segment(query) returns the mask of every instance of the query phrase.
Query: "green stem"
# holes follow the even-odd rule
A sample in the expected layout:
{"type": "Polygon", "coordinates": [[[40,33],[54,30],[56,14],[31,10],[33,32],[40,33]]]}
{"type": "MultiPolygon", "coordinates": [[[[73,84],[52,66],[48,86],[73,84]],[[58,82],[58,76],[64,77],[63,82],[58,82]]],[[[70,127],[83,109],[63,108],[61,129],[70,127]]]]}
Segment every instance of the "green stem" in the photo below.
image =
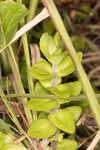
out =
{"type": "Polygon", "coordinates": [[[42,0],[45,6],[48,10],[52,19],[57,30],[60,34],[63,41],[65,45],[66,49],[71,57],[76,69],[81,83],[83,88],[84,92],[85,93],[91,108],[94,115],[96,121],[99,128],[100,130],[100,107],[94,92],[92,87],[84,70],[82,66],[75,50],[73,46],[70,38],[65,28],[62,20],[54,3],[53,0],[42,0]]]}
{"type": "Polygon", "coordinates": [[[30,13],[27,18],[27,22],[31,20],[35,15],[38,4],[38,1],[40,0],[30,0],[30,6],[29,7],[30,13]]]}
{"type": "MultiPolygon", "coordinates": [[[[9,46],[9,49],[7,51],[8,58],[11,66],[15,81],[17,87],[18,93],[25,94],[25,92],[21,81],[21,77],[20,77],[18,65],[15,58],[13,51],[11,46],[9,46]]],[[[27,99],[25,98],[23,99],[22,100],[22,101],[24,108],[26,116],[30,124],[31,124],[32,120],[32,116],[30,111],[27,109],[26,105],[27,99]]]]}
{"type": "MultiPolygon", "coordinates": [[[[58,97],[54,95],[45,95],[47,96],[42,95],[30,94],[10,94],[6,95],[7,97],[8,98],[22,97],[31,98],[39,99],[39,98],[43,99],[47,99],[48,97],[48,99],[57,100],[59,99],[66,100],[66,103],[72,101],[82,101],[83,99],[83,101],[87,99],[88,98],[84,95],[81,95],[73,97],[68,97],[64,98],[62,97],[58,97]]],[[[98,99],[99,102],[100,100],[99,101],[100,98],[100,94],[96,94],[96,96],[98,99]]]]}
{"type": "Polygon", "coordinates": [[[9,69],[11,69],[9,64],[6,52],[4,51],[5,52],[1,53],[3,64],[5,74],[7,75],[7,72],[8,74],[11,70],[9,69]]]}
{"type": "Polygon", "coordinates": [[[33,79],[32,78],[30,75],[30,70],[29,72],[31,65],[29,51],[28,42],[26,32],[22,37],[23,44],[24,48],[25,57],[27,69],[27,73],[28,81],[29,89],[30,93],[33,93],[34,91],[33,79]]]}
{"type": "Polygon", "coordinates": [[[4,93],[3,92],[2,88],[0,86],[0,93],[1,99],[4,103],[7,108],[9,113],[11,114],[13,121],[16,125],[20,132],[23,133],[23,131],[22,127],[21,127],[19,122],[15,114],[14,113],[12,108],[8,102],[6,97],[4,93]]]}
{"type": "MultiPolygon", "coordinates": [[[[22,38],[24,49],[25,57],[27,69],[27,75],[28,79],[29,89],[30,93],[33,93],[34,91],[33,80],[31,76],[30,75],[30,71],[29,70],[31,66],[30,57],[29,52],[28,41],[26,33],[24,34],[23,34],[22,38]]],[[[21,26],[23,26],[25,23],[24,18],[21,22],[21,26]]],[[[17,0],[18,3],[22,4],[22,0],[17,0]]]]}
{"type": "MultiPolygon", "coordinates": [[[[29,90],[31,94],[34,92],[34,88],[32,76],[31,78],[30,74],[30,69],[31,65],[29,51],[28,43],[27,34],[25,33],[22,37],[23,44],[24,48],[25,57],[27,69],[27,74],[28,80],[29,90]]],[[[30,15],[28,16],[28,20],[26,21],[30,21],[30,18],[31,20],[33,16],[34,18],[36,7],[37,9],[38,0],[33,1],[35,0],[31,0],[30,3],[30,15]]],[[[35,120],[37,118],[37,114],[35,111],[33,116],[35,120]]],[[[22,27],[25,23],[24,18],[21,23],[22,27]]],[[[22,3],[22,0],[17,0],[17,2],[22,3]]]]}

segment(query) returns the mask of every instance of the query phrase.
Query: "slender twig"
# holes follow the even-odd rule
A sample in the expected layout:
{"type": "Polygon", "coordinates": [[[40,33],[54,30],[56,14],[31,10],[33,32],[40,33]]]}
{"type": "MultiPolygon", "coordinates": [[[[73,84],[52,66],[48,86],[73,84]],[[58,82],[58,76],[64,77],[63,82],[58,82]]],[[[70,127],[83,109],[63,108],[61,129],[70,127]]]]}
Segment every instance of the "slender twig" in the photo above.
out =
{"type": "Polygon", "coordinates": [[[53,1],[51,0],[42,0],[43,2],[43,3],[48,10],[50,14],[52,20],[62,39],[62,41],[63,41],[67,51],[71,57],[77,72],[83,89],[85,93],[91,108],[93,113],[98,126],[100,129],[100,107],[95,94],[92,87],[84,70],[78,57],[74,47],[73,46],[72,42],[67,32],[65,27],[64,26],[63,22],[55,5],[53,1]]]}
{"type": "Polygon", "coordinates": [[[30,126],[23,114],[19,106],[20,105],[15,102],[13,102],[13,105],[17,107],[16,108],[23,121],[27,128],[31,127],[30,126]]]}
{"type": "Polygon", "coordinates": [[[94,56],[87,58],[83,59],[82,62],[83,64],[90,63],[95,61],[99,61],[100,59],[100,55],[98,56],[94,56]]]}
{"type": "Polygon", "coordinates": [[[78,149],[81,148],[84,144],[85,146],[85,144],[89,139],[93,138],[96,134],[96,132],[95,132],[87,138],[85,138],[85,140],[78,146],[76,150],[80,150],[78,149]]]}
{"type": "Polygon", "coordinates": [[[93,9],[92,10],[89,15],[85,20],[82,25],[83,26],[89,22],[90,20],[98,10],[100,7],[100,0],[97,0],[97,2],[93,9]]]}
{"type": "Polygon", "coordinates": [[[100,139],[100,132],[99,130],[91,143],[87,149],[88,150],[94,150],[95,146],[96,146],[100,139]]]}
{"type": "Polygon", "coordinates": [[[88,75],[88,78],[91,79],[92,77],[96,72],[100,71],[100,66],[98,66],[92,70],[88,75]]]}
{"type": "Polygon", "coordinates": [[[87,52],[89,53],[84,53],[83,57],[85,57],[96,56],[100,55],[100,52],[87,52]]]}
{"type": "Polygon", "coordinates": [[[14,113],[12,108],[8,102],[6,97],[3,92],[2,88],[0,86],[0,93],[1,99],[4,103],[7,108],[13,119],[13,121],[16,125],[17,127],[21,132],[22,134],[23,132],[23,131],[17,118],[15,114],[14,113]]]}
{"type": "MultiPolygon", "coordinates": [[[[25,93],[21,79],[19,71],[18,65],[15,58],[14,53],[11,46],[9,46],[9,50],[7,50],[7,53],[8,57],[12,70],[14,77],[14,78],[17,88],[18,93],[22,93],[25,94],[25,93]]],[[[27,109],[26,105],[27,99],[25,98],[21,100],[23,101],[22,102],[24,107],[25,113],[30,124],[32,121],[31,112],[27,109]]]]}
{"type": "Polygon", "coordinates": [[[85,36],[81,36],[82,40],[83,39],[90,49],[91,50],[97,52],[99,52],[100,50],[96,44],[95,44],[89,39],[85,36]]]}
{"type": "Polygon", "coordinates": [[[14,141],[15,144],[19,144],[26,138],[25,135],[23,135],[21,136],[14,141]]]}

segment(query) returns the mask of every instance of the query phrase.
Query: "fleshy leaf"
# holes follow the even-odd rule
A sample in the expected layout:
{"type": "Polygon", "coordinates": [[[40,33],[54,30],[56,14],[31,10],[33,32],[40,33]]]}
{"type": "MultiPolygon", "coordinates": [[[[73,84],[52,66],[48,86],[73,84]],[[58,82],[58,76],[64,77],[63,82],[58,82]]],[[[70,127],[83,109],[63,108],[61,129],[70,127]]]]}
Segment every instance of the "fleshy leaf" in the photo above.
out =
{"type": "Polygon", "coordinates": [[[49,55],[53,55],[54,53],[57,49],[57,48],[54,42],[52,37],[47,33],[44,33],[41,38],[40,41],[40,48],[46,58],[50,57],[49,56],[49,55]]]}
{"type": "Polygon", "coordinates": [[[28,130],[28,134],[30,137],[37,138],[46,138],[50,137],[55,134],[56,130],[56,127],[51,124],[50,121],[49,121],[45,119],[39,119],[41,120],[37,120],[33,121],[32,125],[31,126],[28,130]]]}
{"type": "Polygon", "coordinates": [[[68,139],[64,139],[63,141],[58,143],[58,150],[76,150],[76,149],[78,145],[76,141],[68,139]]]}
{"type": "Polygon", "coordinates": [[[69,112],[63,110],[59,110],[55,113],[53,113],[48,115],[48,119],[57,127],[62,130],[70,134],[74,134],[75,132],[75,123],[72,116],[69,112]]]}
{"type": "MultiPolygon", "coordinates": [[[[40,82],[45,88],[52,87],[52,78],[50,79],[44,80],[40,80],[40,82]]],[[[59,77],[57,77],[57,84],[61,83],[61,78],[59,77]]]]}
{"type": "Polygon", "coordinates": [[[56,34],[54,36],[54,41],[56,45],[56,47],[60,49],[61,47],[62,51],[64,49],[64,45],[62,41],[61,42],[61,38],[58,32],[56,32],[56,34]]]}
{"type": "Polygon", "coordinates": [[[24,146],[13,144],[6,144],[6,146],[5,144],[1,150],[27,150],[24,146]]]}
{"type": "Polygon", "coordinates": [[[58,47],[60,46],[56,43],[56,39],[54,42],[54,40],[48,33],[44,33],[41,38],[40,41],[40,47],[41,51],[43,54],[48,60],[49,61],[53,64],[59,64],[67,54],[65,53],[67,52],[63,52],[62,54],[62,47],[58,47]]]}
{"type": "Polygon", "coordinates": [[[24,17],[28,14],[28,10],[24,7],[24,5],[16,3],[17,2],[11,1],[7,1],[3,2],[0,2],[0,27],[1,25],[0,30],[0,48],[3,48],[13,37],[16,31],[17,26],[18,24],[23,18],[24,17]]]}
{"type": "Polygon", "coordinates": [[[1,132],[0,133],[0,150],[1,150],[4,145],[10,143],[14,142],[13,141],[10,136],[1,132]]]}
{"type": "MultiPolygon", "coordinates": [[[[73,73],[75,69],[72,61],[70,57],[71,56],[65,56],[64,58],[58,66],[58,71],[57,75],[61,77],[67,76],[68,75],[72,73],[72,71],[73,73]]],[[[82,53],[80,52],[77,54],[80,60],[82,59],[82,53]]]]}
{"type": "Polygon", "coordinates": [[[30,68],[30,73],[33,78],[41,80],[51,79],[53,77],[51,65],[45,60],[45,59],[41,58],[40,59],[37,64],[36,64],[30,68]]]}
{"type": "Polygon", "coordinates": [[[77,106],[70,106],[72,107],[68,107],[62,110],[69,111],[67,112],[71,113],[72,117],[73,117],[74,121],[77,121],[79,118],[82,112],[82,111],[81,107],[77,106]]]}
{"type": "Polygon", "coordinates": [[[76,82],[72,82],[61,84],[60,83],[57,87],[53,88],[55,87],[49,87],[48,90],[49,90],[54,94],[57,96],[64,98],[72,96],[76,96],[80,93],[81,89],[81,85],[79,81],[74,81],[76,82]]]}
{"type": "Polygon", "coordinates": [[[40,95],[49,95],[50,93],[45,87],[44,88],[40,82],[37,82],[35,86],[35,93],[38,93],[40,95]]]}
{"type": "Polygon", "coordinates": [[[43,111],[48,112],[53,109],[57,107],[59,107],[59,105],[56,101],[47,99],[43,99],[39,98],[41,99],[32,99],[29,101],[28,101],[27,105],[28,109],[30,109],[36,111],[43,111]]]}
{"type": "Polygon", "coordinates": [[[58,141],[59,142],[63,141],[63,137],[64,133],[58,133],[57,136],[51,137],[49,139],[50,142],[54,141],[58,141]]]}

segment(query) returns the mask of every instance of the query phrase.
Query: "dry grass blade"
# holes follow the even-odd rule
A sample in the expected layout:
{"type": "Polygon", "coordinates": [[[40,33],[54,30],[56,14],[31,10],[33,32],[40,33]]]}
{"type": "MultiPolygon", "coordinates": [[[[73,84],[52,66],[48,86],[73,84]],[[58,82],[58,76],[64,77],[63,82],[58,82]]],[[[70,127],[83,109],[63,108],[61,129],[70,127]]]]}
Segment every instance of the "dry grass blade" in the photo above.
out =
{"type": "Polygon", "coordinates": [[[100,131],[98,131],[96,135],[90,145],[87,149],[88,150],[94,150],[95,146],[96,146],[100,139],[100,131]]]}
{"type": "Polygon", "coordinates": [[[49,14],[46,8],[44,8],[36,17],[25,25],[18,31],[17,32],[13,39],[2,49],[1,48],[0,53],[4,51],[4,49],[5,49],[20,37],[25,33],[31,29],[33,27],[45,19],[49,17],[49,14]]]}

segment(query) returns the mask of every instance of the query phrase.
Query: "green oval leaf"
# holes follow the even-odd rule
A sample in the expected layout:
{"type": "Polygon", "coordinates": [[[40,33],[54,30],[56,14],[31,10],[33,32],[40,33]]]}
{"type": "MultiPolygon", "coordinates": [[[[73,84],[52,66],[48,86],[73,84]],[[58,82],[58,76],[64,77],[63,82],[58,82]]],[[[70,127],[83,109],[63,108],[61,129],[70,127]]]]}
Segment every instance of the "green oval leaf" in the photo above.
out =
{"type": "Polygon", "coordinates": [[[56,88],[52,87],[49,87],[48,90],[49,90],[54,94],[57,96],[64,98],[71,96],[76,96],[80,93],[81,89],[81,85],[79,81],[74,81],[76,82],[72,82],[61,84],[59,84],[56,88]]]}
{"type": "Polygon", "coordinates": [[[5,144],[12,143],[13,141],[10,136],[1,132],[0,133],[0,150],[5,144]]]}
{"type": "Polygon", "coordinates": [[[5,144],[1,150],[27,150],[24,146],[12,144],[6,144],[6,146],[5,144]]]}
{"type": "Polygon", "coordinates": [[[39,119],[41,120],[37,120],[33,121],[32,125],[31,126],[28,130],[28,134],[30,137],[37,138],[46,138],[50,137],[56,133],[56,127],[51,124],[50,121],[49,121],[45,119],[39,119]]]}
{"type": "Polygon", "coordinates": [[[69,111],[67,112],[71,113],[72,117],[73,117],[74,121],[77,121],[79,118],[82,112],[82,111],[81,107],[77,106],[70,106],[72,107],[68,107],[62,110],[69,111]]]}
{"type": "MultiPolygon", "coordinates": [[[[50,79],[44,80],[40,80],[40,82],[45,88],[52,87],[52,78],[50,79]]],[[[61,78],[59,77],[57,77],[57,84],[61,83],[61,78]]]]}
{"type": "Polygon", "coordinates": [[[58,36],[58,33],[57,36],[56,35],[54,39],[53,40],[52,35],[51,37],[48,33],[44,33],[41,38],[40,41],[40,49],[43,54],[48,60],[49,61],[53,64],[59,64],[67,54],[68,53],[64,52],[62,54],[63,47],[62,49],[61,41],[58,36]],[[60,44],[58,46],[58,43],[60,40],[60,44]]]}
{"type": "MultiPolygon", "coordinates": [[[[65,56],[61,62],[58,66],[58,71],[57,75],[61,77],[67,76],[68,75],[72,73],[72,71],[73,73],[75,69],[71,58],[69,57],[71,56],[65,56]]],[[[80,52],[77,54],[80,60],[82,59],[82,53],[80,52]]]]}
{"type": "Polygon", "coordinates": [[[76,141],[68,139],[64,139],[63,141],[58,143],[58,150],[76,150],[76,149],[78,145],[76,141]]]}
{"type": "Polygon", "coordinates": [[[57,127],[62,130],[70,134],[76,133],[75,132],[75,123],[72,116],[69,112],[62,110],[58,110],[57,112],[52,114],[48,115],[48,119],[57,127]]]}
{"type": "Polygon", "coordinates": [[[51,54],[52,56],[55,51],[56,53],[57,48],[52,37],[47,33],[44,33],[41,38],[40,41],[40,48],[45,57],[48,58],[49,58],[51,54]]]}
{"type": "Polygon", "coordinates": [[[36,111],[40,111],[51,112],[49,111],[55,108],[60,106],[59,105],[56,101],[48,99],[40,99],[42,98],[38,99],[34,99],[32,98],[31,100],[27,102],[27,106],[29,110],[30,109],[36,111]]]}
{"type": "MultiPolygon", "coordinates": [[[[60,49],[61,47],[62,51],[64,49],[64,45],[58,32],[56,32],[54,36],[54,41],[56,45],[56,47],[60,49]]],[[[66,53],[67,53],[67,52],[66,51],[66,53]]]]}
{"type": "Polygon", "coordinates": [[[30,68],[30,75],[34,78],[39,80],[43,80],[50,79],[53,77],[51,65],[45,60],[46,59],[41,58],[40,59],[37,64],[36,64],[30,68]]]}
{"type": "Polygon", "coordinates": [[[37,82],[35,86],[35,92],[39,94],[40,95],[49,95],[50,93],[45,87],[44,88],[40,82],[37,82]]]}

